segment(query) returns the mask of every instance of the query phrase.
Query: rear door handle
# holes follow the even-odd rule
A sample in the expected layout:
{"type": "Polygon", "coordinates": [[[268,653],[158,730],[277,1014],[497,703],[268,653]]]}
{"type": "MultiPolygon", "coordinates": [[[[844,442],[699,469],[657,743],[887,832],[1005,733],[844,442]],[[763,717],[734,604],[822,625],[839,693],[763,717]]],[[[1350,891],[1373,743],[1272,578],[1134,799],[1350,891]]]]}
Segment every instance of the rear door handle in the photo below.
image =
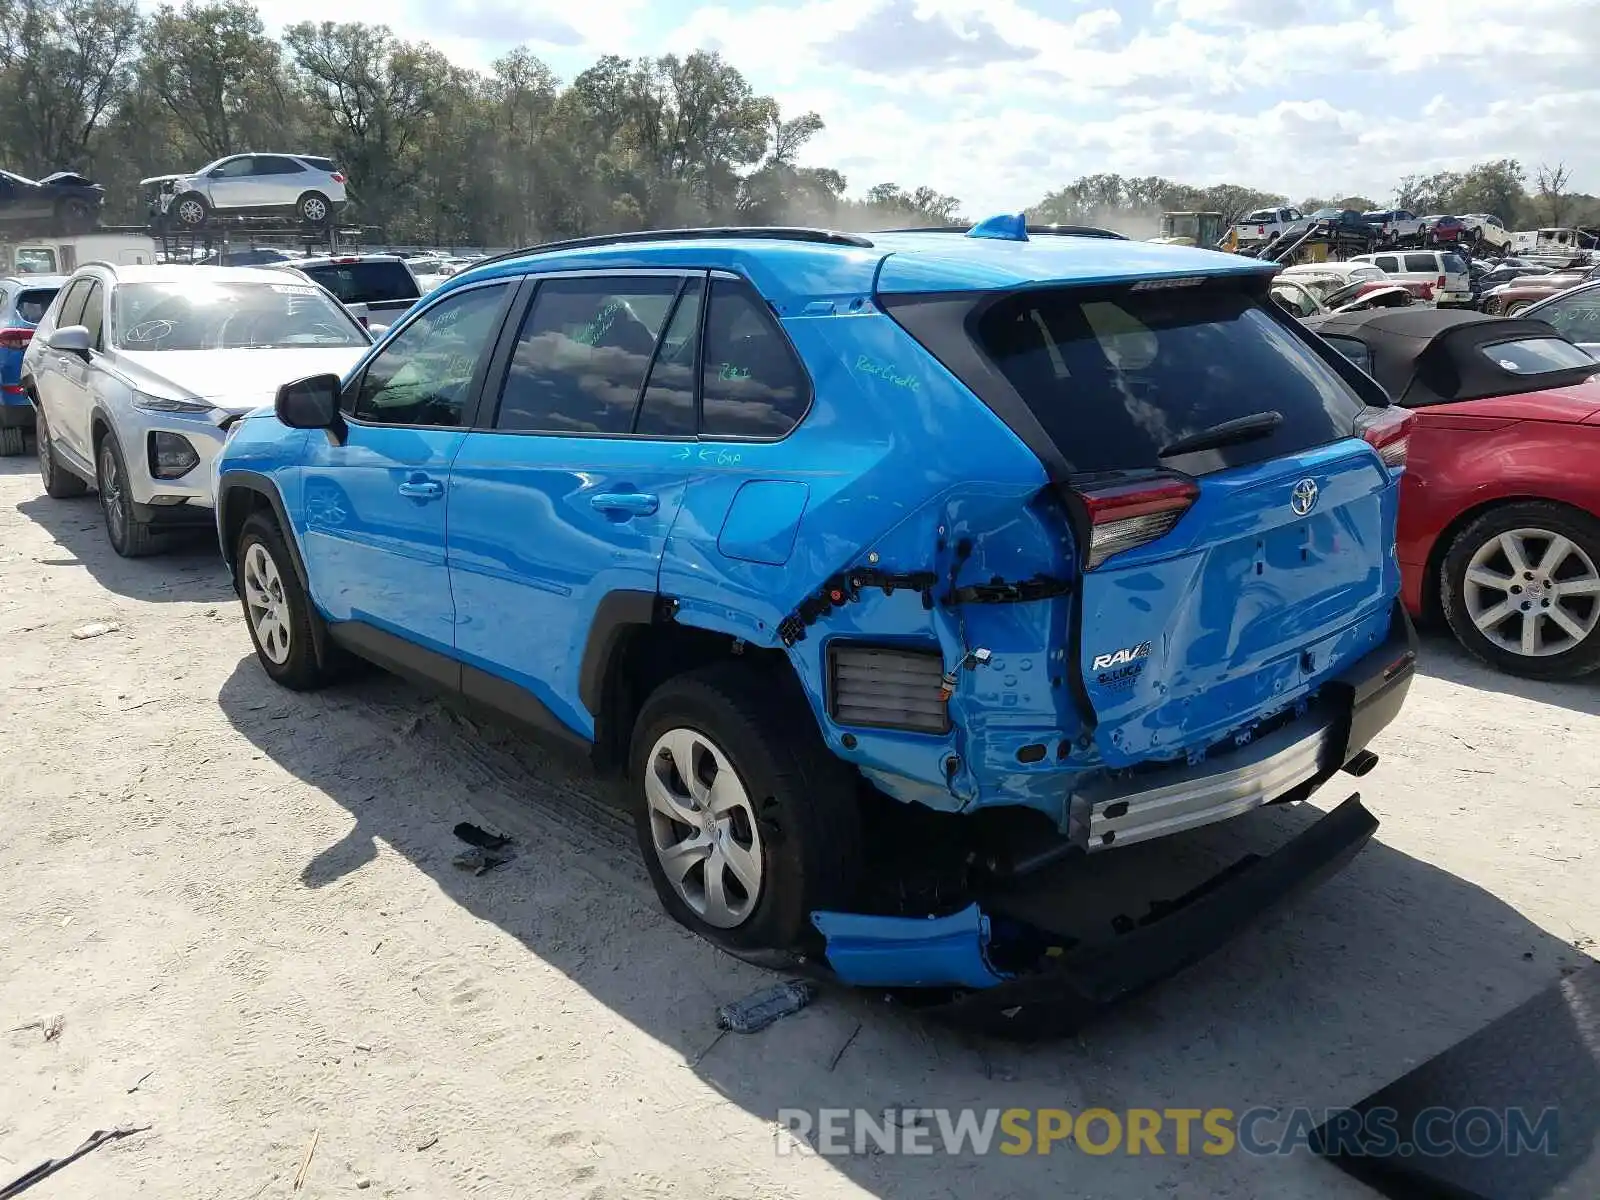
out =
{"type": "Polygon", "coordinates": [[[660,501],[656,495],[639,493],[601,493],[592,497],[591,504],[597,510],[609,512],[643,516],[657,513],[660,501]]]}
{"type": "Polygon", "coordinates": [[[428,480],[411,480],[398,485],[399,494],[408,498],[425,499],[433,499],[441,497],[444,490],[442,484],[436,481],[428,480]]]}

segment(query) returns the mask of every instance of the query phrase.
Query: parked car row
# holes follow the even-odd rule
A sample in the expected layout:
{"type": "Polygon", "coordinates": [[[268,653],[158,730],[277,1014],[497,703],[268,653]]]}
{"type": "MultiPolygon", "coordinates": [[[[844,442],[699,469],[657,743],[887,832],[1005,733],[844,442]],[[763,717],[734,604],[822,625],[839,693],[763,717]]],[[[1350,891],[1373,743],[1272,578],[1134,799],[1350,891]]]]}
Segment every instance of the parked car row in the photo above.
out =
{"type": "Polygon", "coordinates": [[[1326,208],[1306,213],[1292,207],[1282,206],[1253,211],[1232,227],[1238,245],[1262,245],[1291,230],[1308,228],[1319,222],[1370,241],[1372,249],[1457,246],[1481,253],[1502,253],[1513,244],[1513,235],[1494,214],[1470,214],[1462,217],[1446,214],[1418,215],[1404,209],[1386,209],[1361,212],[1351,209],[1326,208]]]}

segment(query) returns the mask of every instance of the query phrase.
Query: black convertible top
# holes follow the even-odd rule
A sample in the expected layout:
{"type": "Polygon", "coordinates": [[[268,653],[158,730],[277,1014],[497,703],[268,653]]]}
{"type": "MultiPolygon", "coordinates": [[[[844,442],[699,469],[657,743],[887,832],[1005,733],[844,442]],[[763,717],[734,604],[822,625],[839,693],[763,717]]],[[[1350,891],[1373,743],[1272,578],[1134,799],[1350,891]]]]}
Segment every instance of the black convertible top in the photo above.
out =
{"type": "Polygon", "coordinates": [[[1482,348],[1505,342],[1543,338],[1565,340],[1551,325],[1538,319],[1489,317],[1476,312],[1411,306],[1308,318],[1302,323],[1322,337],[1346,337],[1361,341],[1371,353],[1373,375],[1396,404],[1418,407],[1574,385],[1600,373],[1600,363],[1534,374],[1506,370],[1482,348]]]}

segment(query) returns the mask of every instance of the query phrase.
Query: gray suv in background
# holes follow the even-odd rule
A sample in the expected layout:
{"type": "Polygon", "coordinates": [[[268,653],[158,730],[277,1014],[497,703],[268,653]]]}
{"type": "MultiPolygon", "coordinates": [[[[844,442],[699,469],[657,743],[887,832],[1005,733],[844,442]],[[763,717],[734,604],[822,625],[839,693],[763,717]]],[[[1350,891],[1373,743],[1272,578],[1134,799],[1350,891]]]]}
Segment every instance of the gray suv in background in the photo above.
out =
{"type": "Polygon", "coordinates": [[[323,226],[335,220],[346,204],[346,178],[329,157],[275,153],[246,153],[217,159],[192,175],[178,177],[171,182],[163,210],[168,220],[184,228],[203,227],[212,216],[290,215],[310,225],[323,226]]]}

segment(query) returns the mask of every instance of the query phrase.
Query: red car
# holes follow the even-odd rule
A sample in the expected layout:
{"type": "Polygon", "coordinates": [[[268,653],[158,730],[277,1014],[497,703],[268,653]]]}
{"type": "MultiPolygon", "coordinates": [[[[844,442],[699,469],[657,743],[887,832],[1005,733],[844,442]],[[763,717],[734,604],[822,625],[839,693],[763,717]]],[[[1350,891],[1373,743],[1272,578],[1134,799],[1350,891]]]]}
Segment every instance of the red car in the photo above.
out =
{"type": "Polygon", "coordinates": [[[1442,615],[1463,647],[1505,672],[1540,679],[1570,679],[1600,668],[1600,363],[1540,320],[1489,317],[1468,311],[1413,307],[1334,315],[1303,322],[1379,382],[1392,401],[1411,412],[1397,544],[1405,605],[1418,618],[1442,615]]]}

